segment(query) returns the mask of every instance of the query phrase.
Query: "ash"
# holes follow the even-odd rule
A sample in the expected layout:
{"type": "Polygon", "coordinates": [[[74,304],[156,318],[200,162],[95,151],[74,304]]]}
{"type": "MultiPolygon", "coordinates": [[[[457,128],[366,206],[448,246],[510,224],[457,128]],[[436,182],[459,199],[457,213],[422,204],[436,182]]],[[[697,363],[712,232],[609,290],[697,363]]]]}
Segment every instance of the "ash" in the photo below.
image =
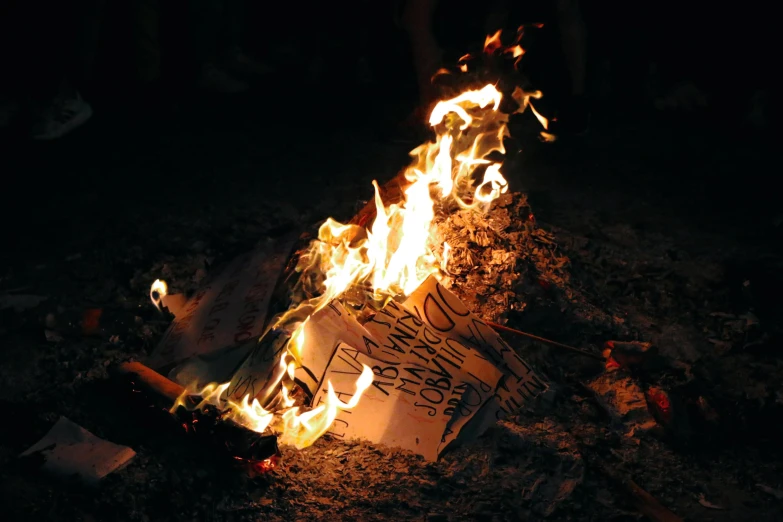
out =
{"type": "Polygon", "coordinates": [[[446,241],[450,246],[450,257],[446,266],[449,276],[441,283],[450,288],[473,311],[488,321],[504,321],[511,310],[524,311],[531,294],[530,285],[566,287],[569,280],[568,269],[569,259],[558,250],[553,235],[536,226],[534,215],[523,193],[502,194],[493,204],[489,212],[484,214],[469,210],[463,210],[447,213],[446,217],[435,221],[440,241],[446,241]]]}

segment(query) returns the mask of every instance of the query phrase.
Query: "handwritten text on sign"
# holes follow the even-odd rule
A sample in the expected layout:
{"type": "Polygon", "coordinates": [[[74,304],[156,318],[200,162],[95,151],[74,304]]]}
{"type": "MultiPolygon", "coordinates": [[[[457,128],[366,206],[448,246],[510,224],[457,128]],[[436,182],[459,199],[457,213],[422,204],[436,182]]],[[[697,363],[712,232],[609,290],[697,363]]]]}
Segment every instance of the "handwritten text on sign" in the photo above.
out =
{"type": "MultiPolygon", "coordinates": [[[[326,400],[327,382],[331,382],[338,397],[344,402],[348,402],[355,390],[355,383],[362,371],[362,364],[371,367],[375,376],[372,386],[365,390],[357,406],[350,410],[340,411],[330,430],[331,435],[348,440],[358,438],[411,450],[430,460],[436,460],[442,445],[442,436],[451,416],[446,410],[448,398],[447,393],[433,384],[438,377],[419,365],[377,360],[341,342],[329,363],[323,380],[313,402],[314,407],[326,400]]],[[[459,395],[460,390],[453,389],[449,394],[459,395]]]]}
{"type": "Polygon", "coordinates": [[[438,334],[459,340],[466,346],[476,349],[502,371],[505,375],[498,387],[495,397],[494,420],[500,419],[519,410],[524,404],[547,389],[547,385],[495,331],[474,314],[470,312],[456,296],[438,283],[434,278],[430,277],[404,302],[405,306],[410,308],[429,326],[438,334]]]}
{"type": "MultiPolygon", "coordinates": [[[[488,400],[492,398],[502,374],[476,350],[466,346],[456,339],[442,335],[426,324],[424,320],[405,306],[391,301],[365,325],[380,343],[377,356],[387,360],[427,367],[429,378],[424,382],[434,389],[430,394],[446,399],[442,408],[445,415],[470,417],[488,400]]],[[[440,401],[432,407],[440,406],[445,401],[440,401]]]]}

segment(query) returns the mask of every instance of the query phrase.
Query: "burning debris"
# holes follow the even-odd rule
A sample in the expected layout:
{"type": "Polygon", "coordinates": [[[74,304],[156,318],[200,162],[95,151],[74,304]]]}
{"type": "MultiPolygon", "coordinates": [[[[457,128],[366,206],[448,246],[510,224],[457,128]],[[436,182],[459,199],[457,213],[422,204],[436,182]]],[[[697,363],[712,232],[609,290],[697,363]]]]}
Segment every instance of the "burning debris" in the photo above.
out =
{"type": "MultiPolygon", "coordinates": [[[[546,383],[500,336],[441,283],[452,285],[485,255],[479,250],[490,245],[489,234],[503,234],[485,219],[493,203],[508,193],[508,183],[501,173],[509,111],[501,110],[504,94],[492,83],[479,88],[471,87],[435,105],[428,120],[437,138],[411,151],[413,162],[395,181],[400,189],[384,198],[377,182],[373,201],[352,223],[344,224],[329,218],[319,228],[317,238],[297,254],[292,281],[287,287],[289,308],[266,322],[262,314],[254,315],[254,328],[241,340],[227,338],[219,327],[220,319],[212,316],[221,297],[225,303],[218,311],[234,306],[228,297],[239,283],[204,289],[183,308],[189,320],[176,321],[151,359],[154,368],[179,364],[169,375],[187,388],[171,409],[190,404],[197,410],[208,406],[225,412],[224,417],[254,431],[278,433],[282,443],[304,449],[327,432],[344,439],[359,438],[413,450],[434,461],[450,445],[476,438],[498,420],[514,413],[548,388],[546,383]],[[204,326],[196,338],[184,325],[193,317],[199,317],[204,326]],[[200,303],[210,292],[216,296],[200,303]]],[[[499,31],[485,43],[485,53],[521,58],[520,35],[509,49],[501,47],[499,31]]],[[[520,113],[529,107],[546,129],[546,120],[534,110],[530,100],[542,95],[516,87],[509,95],[520,113]]],[[[158,309],[167,297],[167,284],[157,279],[149,294],[158,309]]],[[[513,261],[513,253],[491,250],[488,267],[513,261]]],[[[254,267],[262,260],[237,265],[254,267]]],[[[260,298],[265,309],[269,297],[260,298]]]]}

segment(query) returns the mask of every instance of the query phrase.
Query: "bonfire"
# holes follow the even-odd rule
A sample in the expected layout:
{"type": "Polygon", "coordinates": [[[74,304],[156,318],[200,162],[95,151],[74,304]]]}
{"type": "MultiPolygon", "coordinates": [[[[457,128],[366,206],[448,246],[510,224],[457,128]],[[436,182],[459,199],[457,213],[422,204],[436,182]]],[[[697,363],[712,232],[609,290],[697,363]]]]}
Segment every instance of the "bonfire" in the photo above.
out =
{"type": "MultiPolygon", "coordinates": [[[[505,95],[494,83],[469,86],[456,95],[435,103],[427,120],[436,138],[411,150],[412,163],[396,178],[398,197],[384,200],[382,187],[373,181],[374,195],[370,204],[349,224],[327,218],[318,230],[317,236],[298,256],[295,282],[290,289],[290,307],[271,321],[257,348],[229,381],[199,387],[195,382],[185,389],[171,409],[217,407],[226,418],[259,433],[276,433],[282,443],[301,448],[309,446],[330,429],[340,413],[355,409],[371,385],[386,393],[379,381],[388,376],[380,365],[358,363],[352,391],[337,390],[331,379],[318,377],[311,369],[314,349],[326,351],[319,359],[330,360],[338,347],[329,344],[313,323],[324,323],[324,309],[331,307],[348,322],[338,328],[361,330],[364,345],[381,346],[385,334],[370,324],[380,313],[392,317],[397,310],[419,290],[436,288],[447,304],[449,300],[437,284],[449,275],[451,246],[435,224],[458,212],[481,218],[510,187],[501,172],[509,115],[530,110],[543,127],[542,137],[548,140],[547,122],[532,105],[542,92],[525,90],[518,86],[505,95]],[[500,110],[505,96],[511,96],[516,107],[512,112],[500,110]],[[261,387],[248,387],[249,376],[260,376],[261,387]],[[270,364],[268,353],[275,353],[275,361],[270,364]]],[[[509,348],[493,336],[493,354],[480,353],[483,346],[465,346],[464,340],[450,339],[462,348],[449,352],[461,362],[452,366],[470,376],[459,380],[441,366],[438,375],[456,379],[449,411],[447,433],[468,422],[455,419],[472,392],[482,404],[499,397],[496,388],[509,389],[504,377],[529,373],[537,392],[546,386],[519,357],[505,362],[509,348]],[[493,383],[471,381],[485,360],[496,364],[483,375],[493,383]],[[462,369],[466,357],[474,357],[474,367],[462,369]]],[[[521,27],[510,47],[502,45],[500,31],[485,39],[484,57],[513,59],[515,67],[525,52],[519,44],[523,33],[521,27]]],[[[392,353],[391,364],[410,363],[409,373],[425,382],[446,382],[424,378],[429,360],[411,350],[409,360],[392,353]],[[414,354],[424,361],[411,360],[414,354]]],[[[429,344],[442,341],[419,311],[417,322],[429,344]]],[[[438,74],[468,75],[472,56],[463,56],[455,71],[438,70],[438,74]]],[[[526,391],[511,392],[503,412],[520,407],[526,391]]],[[[150,292],[156,307],[167,290],[165,283],[157,280],[150,292]]],[[[378,357],[371,350],[345,344],[346,338],[340,337],[343,349],[351,348],[365,356],[378,357]]],[[[443,402],[443,387],[430,388],[443,402]]],[[[330,368],[323,367],[319,371],[324,377],[330,368]]],[[[458,302],[452,309],[464,307],[458,302]]]]}

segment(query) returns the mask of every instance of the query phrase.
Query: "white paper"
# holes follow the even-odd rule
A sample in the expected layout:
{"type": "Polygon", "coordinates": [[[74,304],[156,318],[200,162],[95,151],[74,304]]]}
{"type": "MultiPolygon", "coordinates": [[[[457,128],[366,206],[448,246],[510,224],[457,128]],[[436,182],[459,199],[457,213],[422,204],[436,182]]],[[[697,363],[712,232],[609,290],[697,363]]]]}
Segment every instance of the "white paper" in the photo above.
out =
{"type": "Polygon", "coordinates": [[[296,370],[296,379],[310,391],[313,395],[322,381],[329,362],[339,343],[343,342],[369,355],[378,344],[367,330],[337,301],[334,301],[311,316],[304,326],[304,342],[301,352],[302,366],[296,370]]]}
{"type": "Polygon", "coordinates": [[[340,411],[329,432],[333,436],[346,440],[357,438],[414,451],[429,460],[436,460],[445,443],[441,440],[443,433],[452,416],[447,403],[445,393],[426,384],[429,373],[427,369],[414,364],[392,363],[377,360],[341,342],[328,365],[324,378],[312,404],[316,407],[326,400],[329,381],[333,386],[338,399],[348,403],[355,391],[355,384],[362,371],[364,365],[371,367],[375,375],[373,384],[365,390],[359,402],[353,409],[340,411]]]}

